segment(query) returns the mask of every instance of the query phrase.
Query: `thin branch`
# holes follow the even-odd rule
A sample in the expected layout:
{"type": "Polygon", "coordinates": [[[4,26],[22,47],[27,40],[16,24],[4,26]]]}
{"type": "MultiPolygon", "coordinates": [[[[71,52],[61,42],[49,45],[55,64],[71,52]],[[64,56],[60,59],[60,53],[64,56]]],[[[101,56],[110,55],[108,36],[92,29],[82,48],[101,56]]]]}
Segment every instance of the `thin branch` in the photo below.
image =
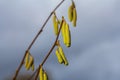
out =
{"type": "Polygon", "coordinates": [[[36,40],[43,30],[43,29],[50,18],[52,16],[53,12],[55,12],[58,8],[64,1],[65,0],[62,0],[55,8],[50,14],[46,20],[41,28],[38,32],[34,39],[33,39],[31,43],[27,49],[20,64],[16,71],[14,76],[13,79],[13,80],[17,80],[16,79],[21,68],[24,63],[24,60],[27,53],[27,51],[29,51],[36,40]]]}
{"type": "Polygon", "coordinates": [[[41,64],[39,66],[37,70],[37,75],[35,76],[35,80],[37,80],[39,73],[40,68],[42,67],[52,52],[55,47],[59,37],[62,26],[63,22],[63,20],[62,20],[58,33],[58,34],[54,43],[47,55],[45,57],[41,64]]]}

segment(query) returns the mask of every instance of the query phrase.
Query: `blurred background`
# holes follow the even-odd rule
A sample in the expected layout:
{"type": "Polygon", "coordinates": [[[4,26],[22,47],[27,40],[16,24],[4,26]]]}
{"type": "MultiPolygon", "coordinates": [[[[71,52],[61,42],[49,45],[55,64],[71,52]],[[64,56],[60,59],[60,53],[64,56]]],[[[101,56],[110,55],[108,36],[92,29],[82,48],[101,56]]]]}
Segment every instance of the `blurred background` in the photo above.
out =
{"type": "MultiPolygon", "coordinates": [[[[44,68],[47,72],[50,79],[51,80],[120,80],[120,4],[120,0],[74,0],[76,4],[77,12],[78,16],[77,25],[76,27],[72,27],[72,24],[69,22],[71,33],[72,39],[72,43],[70,48],[66,48],[63,44],[62,42],[62,38],[60,37],[62,47],[63,47],[66,56],[69,62],[69,66],[65,66],[58,63],[55,55],[55,51],[53,51],[46,63],[45,62],[44,68]]],[[[50,13],[61,0],[6,0],[0,0],[0,80],[5,80],[5,78],[8,78],[14,75],[16,69],[20,63],[25,51],[30,43],[41,27],[50,13]]],[[[50,19],[43,31],[33,46],[30,51],[33,56],[34,56],[35,60],[35,67],[37,67],[51,47],[55,39],[55,36],[53,30],[52,19],[50,19]]],[[[57,9],[56,13],[59,19],[61,19],[61,16],[65,16],[66,21],[68,21],[67,12],[71,2],[70,0],[65,0],[65,2],[57,9]]],[[[19,74],[31,73],[30,72],[32,71],[26,71],[23,66],[19,74]]]]}

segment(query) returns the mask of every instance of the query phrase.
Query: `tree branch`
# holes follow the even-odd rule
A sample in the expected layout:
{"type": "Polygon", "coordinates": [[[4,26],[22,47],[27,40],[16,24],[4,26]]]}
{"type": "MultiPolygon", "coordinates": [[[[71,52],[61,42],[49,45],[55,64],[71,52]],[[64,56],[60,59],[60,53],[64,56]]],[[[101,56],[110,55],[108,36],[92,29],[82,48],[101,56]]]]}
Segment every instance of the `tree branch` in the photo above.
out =
{"type": "Polygon", "coordinates": [[[58,8],[64,1],[65,0],[62,0],[55,8],[50,14],[46,20],[41,28],[38,32],[34,39],[32,40],[31,44],[30,44],[25,52],[25,53],[21,62],[15,73],[14,78],[13,76],[13,80],[17,80],[16,79],[21,68],[24,63],[24,60],[27,53],[27,51],[29,51],[33,45],[36,40],[43,30],[43,29],[50,18],[52,16],[53,12],[55,12],[58,8]]]}

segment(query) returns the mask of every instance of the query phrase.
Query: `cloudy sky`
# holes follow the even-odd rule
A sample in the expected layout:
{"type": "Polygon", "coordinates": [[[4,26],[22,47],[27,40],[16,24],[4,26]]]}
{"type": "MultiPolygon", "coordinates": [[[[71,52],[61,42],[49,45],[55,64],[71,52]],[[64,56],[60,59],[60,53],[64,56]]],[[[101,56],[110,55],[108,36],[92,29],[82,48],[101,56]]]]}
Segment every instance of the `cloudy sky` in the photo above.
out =
{"type": "MultiPolygon", "coordinates": [[[[69,23],[71,31],[72,41],[72,46],[68,49],[61,43],[63,47],[64,51],[69,62],[69,66],[66,67],[63,65],[58,64],[57,59],[53,51],[49,58],[44,66],[44,67],[48,72],[52,78],[54,80],[120,80],[120,4],[120,0],[74,0],[76,4],[77,11],[78,17],[77,26],[76,28],[72,27],[71,23],[67,22],[69,23]]],[[[5,76],[13,75],[21,60],[23,56],[25,51],[32,40],[50,13],[61,0],[6,0],[0,0],[0,80],[3,80],[5,76]]],[[[53,33],[53,28],[51,19],[50,19],[46,26],[46,27],[33,46],[30,51],[33,56],[34,56],[35,60],[36,68],[38,65],[42,60],[52,45],[55,39],[55,37],[53,33]]],[[[67,14],[67,10],[72,1],[68,0],[65,0],[65,2],[60,6],[56,12],[57,16],[61,19],[61,16],[65,16],[66,20],[68,21],[67,14]]],[[[22,71],[25,71],[23,66],[22,71]]],[[[60,39],[61,41],[61,36],[60,39]]]]}

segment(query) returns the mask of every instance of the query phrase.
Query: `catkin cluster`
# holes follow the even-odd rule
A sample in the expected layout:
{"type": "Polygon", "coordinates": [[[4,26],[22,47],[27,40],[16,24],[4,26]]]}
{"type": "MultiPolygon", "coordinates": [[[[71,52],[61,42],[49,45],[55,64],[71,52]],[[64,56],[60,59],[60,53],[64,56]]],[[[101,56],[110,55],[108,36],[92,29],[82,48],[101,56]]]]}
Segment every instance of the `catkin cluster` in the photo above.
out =
{"type": "MultiPolygon", "coordinates": [[[[63,15],[62,18],[62,20],[59,20],[55,12],[54,13],[52,19],[53,22],[54,32],[56,36],[58,35],[58,31],[60,27],[58,26],[62,25],[61,33],[63,41],[63,43],[64,43],[66,47],[70,47],[71,45],[71,34],[69,25],[65,19],[63,15]],[[63,23],[60,22],[64,21],[63,22],[63,23]]],[[[55,53],[59,63],[62,64],[63,62],[65,66],[66,65],[67,67],[68,63],[67,58],[66,58],[63,50],[61,45],[60,44],[60,40],[58,40],[56,44],[57,49],[56,49],[55,53]]],[[[69,6],[68,11],[68,19],[71,23],[72,21],[73,26],[75,27],[76,26],[77,18],[77,14],[75,4],[73,0],[72,0],[72,4],[69,6]]]]}
{"type": "MultiPolygon", "coordinates": [[[[62,36],[62,40],[63,39],[62,41],[67,48],[69,48],[71,45],[71,35],[70,28],[68,23],[64,17],[63,15],[61,19],[62,20],[58,19],[58,18],[54,10],[52,17],[53,26],[55,35],[58,36],[59,28],[60,30],[60,24],[62,27],[60,32],[62,36]]],[[[60,42],[61,40],[57,40],[56,44],[55,45],[56,49],[55,52],[57,59],[60,64],[65,64],[63,65],[68,66],[68,64],[69,64],[64,52],[62,46],[61,47],[60,42]]],[[[75,4],[73,0],[72,0],[72,4],[69,6],[68,11],[68,19],[72,24],[75,28],[76,25],[77,19],[77,14],[75,4]]],[[[28,70],[31,68],[32,71],[34,71],[34,59],[32,55],[31,55],[29,51],[26,51],[25,62],[24,60],[24,65],[27,71],[28,70]]],[[[41,80],[48,80],[48,77],[46,72],[43,68],[43,66],[41,66],[39,72],[39,74],[38,79],[41,80]]]]}
{"type": "Polygon", "coordinates": [[[72,0],[72,4],[69,6],[68,11],[68,18],[71,23],[72,21],[72,23],[75,28],[77,19],[77,14],[75,4],[73,0],[72,0]]]}

